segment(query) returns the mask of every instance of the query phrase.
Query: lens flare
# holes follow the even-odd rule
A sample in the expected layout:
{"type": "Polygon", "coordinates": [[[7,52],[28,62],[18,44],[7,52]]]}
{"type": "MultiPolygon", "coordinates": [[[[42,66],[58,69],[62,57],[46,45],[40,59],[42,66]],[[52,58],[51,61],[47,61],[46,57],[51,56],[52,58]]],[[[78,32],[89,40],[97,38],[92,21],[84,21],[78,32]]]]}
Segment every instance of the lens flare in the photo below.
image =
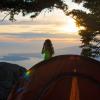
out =
{"type": "Polygon", "coordinates": [[[24,78],[27,80],[28,80],[31,74],[31,71],[29,69],[25,74],[24,78]]]}

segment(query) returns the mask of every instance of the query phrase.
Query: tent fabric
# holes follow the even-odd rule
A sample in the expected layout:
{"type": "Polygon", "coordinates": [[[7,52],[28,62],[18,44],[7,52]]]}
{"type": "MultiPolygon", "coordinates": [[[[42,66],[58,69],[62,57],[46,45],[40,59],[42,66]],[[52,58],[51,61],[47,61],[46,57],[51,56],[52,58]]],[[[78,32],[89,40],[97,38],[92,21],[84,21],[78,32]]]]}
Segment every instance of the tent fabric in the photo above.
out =
{"type": "Polygon", "coordinates": [[[12,90],[12,91],[9,96],[8,100],[99,100],[100,98],[100,62],[89,58],[77,55],[61,55],[51,58],[50,60],[44,61],[41,62],[32,67],[26,74],[25,77],[20,80],[12,90]]]}
{"type": "Polygon", "coordinates": [[[22,77],[26,71],[26,69],[18,65],[5,62],[0,62],[0,100],[7,100],[7,98],[9,94],[12,89],[13,85],[17,83],[16,82],[21,78],[19,77],[22,77]]]}

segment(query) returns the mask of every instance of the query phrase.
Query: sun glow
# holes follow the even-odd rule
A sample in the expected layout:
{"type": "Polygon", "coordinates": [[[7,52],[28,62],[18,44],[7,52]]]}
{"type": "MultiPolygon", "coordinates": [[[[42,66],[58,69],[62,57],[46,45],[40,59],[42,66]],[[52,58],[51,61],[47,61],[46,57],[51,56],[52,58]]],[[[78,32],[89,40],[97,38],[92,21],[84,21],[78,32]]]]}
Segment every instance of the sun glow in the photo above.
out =
{"type": "Polygon", "coordinates": [[[79,28],[76,26],[75,20],[70,17],[67,17],[67,19],[66,23],[59,28],[59,31],[63,33],[73,34],[74,33],[78,33],[79,28]]]}

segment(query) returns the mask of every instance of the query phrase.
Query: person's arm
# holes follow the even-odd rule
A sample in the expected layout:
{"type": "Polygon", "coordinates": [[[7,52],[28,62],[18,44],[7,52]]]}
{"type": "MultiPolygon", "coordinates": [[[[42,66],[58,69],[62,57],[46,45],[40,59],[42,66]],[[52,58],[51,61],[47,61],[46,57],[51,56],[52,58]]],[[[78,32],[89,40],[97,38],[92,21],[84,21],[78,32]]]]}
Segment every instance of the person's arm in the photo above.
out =
{"type": "Polygon", "coordinates": [[[41,54],[43,54],[45,50],[45,47],[43,46],[41,54]]]}
{"type": "Polygon", "coordinates": [[[54,55],[55,51],[54,53],[54,48],[52,46],[52,55],[54,55]]]}

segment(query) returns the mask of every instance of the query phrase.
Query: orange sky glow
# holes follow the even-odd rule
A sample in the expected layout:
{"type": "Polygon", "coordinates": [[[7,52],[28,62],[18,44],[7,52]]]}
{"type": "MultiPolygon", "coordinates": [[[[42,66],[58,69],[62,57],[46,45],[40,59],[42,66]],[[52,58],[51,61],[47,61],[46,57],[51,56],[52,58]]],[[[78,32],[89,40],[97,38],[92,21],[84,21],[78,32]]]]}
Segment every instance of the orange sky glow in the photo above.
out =
{"type": "MultiPolygon", "coordinates": [[[[47,12],[46,13],[47,9],[43,10],[40,15],[33,19],[33,20],[29,17],[30,15],[25,16],[27,17],[22,17],[20,13],[19,16],[15,16],[15,17],[17,21],[13,23],[9,21],[5,24],[5,22],[0,22],[1,23],[0,28],[0,33],[18,33],[16,34],[30,32],[45,33],[52,33],[50,34],[55,33],[53,34],[57,33],[61,33],[70,34],[70,33],[72,34],[73,32],[73,36],[76,32],[77,34],[79,29],[76,26],[75,22],[71,17],[67,16],[64,15],[66,14],[62,13],[64,12],[56,8],[51,12],[47,12]],[[6,25],[3,25],[4,24],[6,25]]],[[[69,10],[74,9],[83,9],[82,6],[82,4],[78,5],[68,0],[65,0],[68,5],[69,9],[69,10]]],[[[5,14],[3,15],[2,13],[2,17],[0,14],[0,19],[2,19],[5,15],[5,14]]]]}

